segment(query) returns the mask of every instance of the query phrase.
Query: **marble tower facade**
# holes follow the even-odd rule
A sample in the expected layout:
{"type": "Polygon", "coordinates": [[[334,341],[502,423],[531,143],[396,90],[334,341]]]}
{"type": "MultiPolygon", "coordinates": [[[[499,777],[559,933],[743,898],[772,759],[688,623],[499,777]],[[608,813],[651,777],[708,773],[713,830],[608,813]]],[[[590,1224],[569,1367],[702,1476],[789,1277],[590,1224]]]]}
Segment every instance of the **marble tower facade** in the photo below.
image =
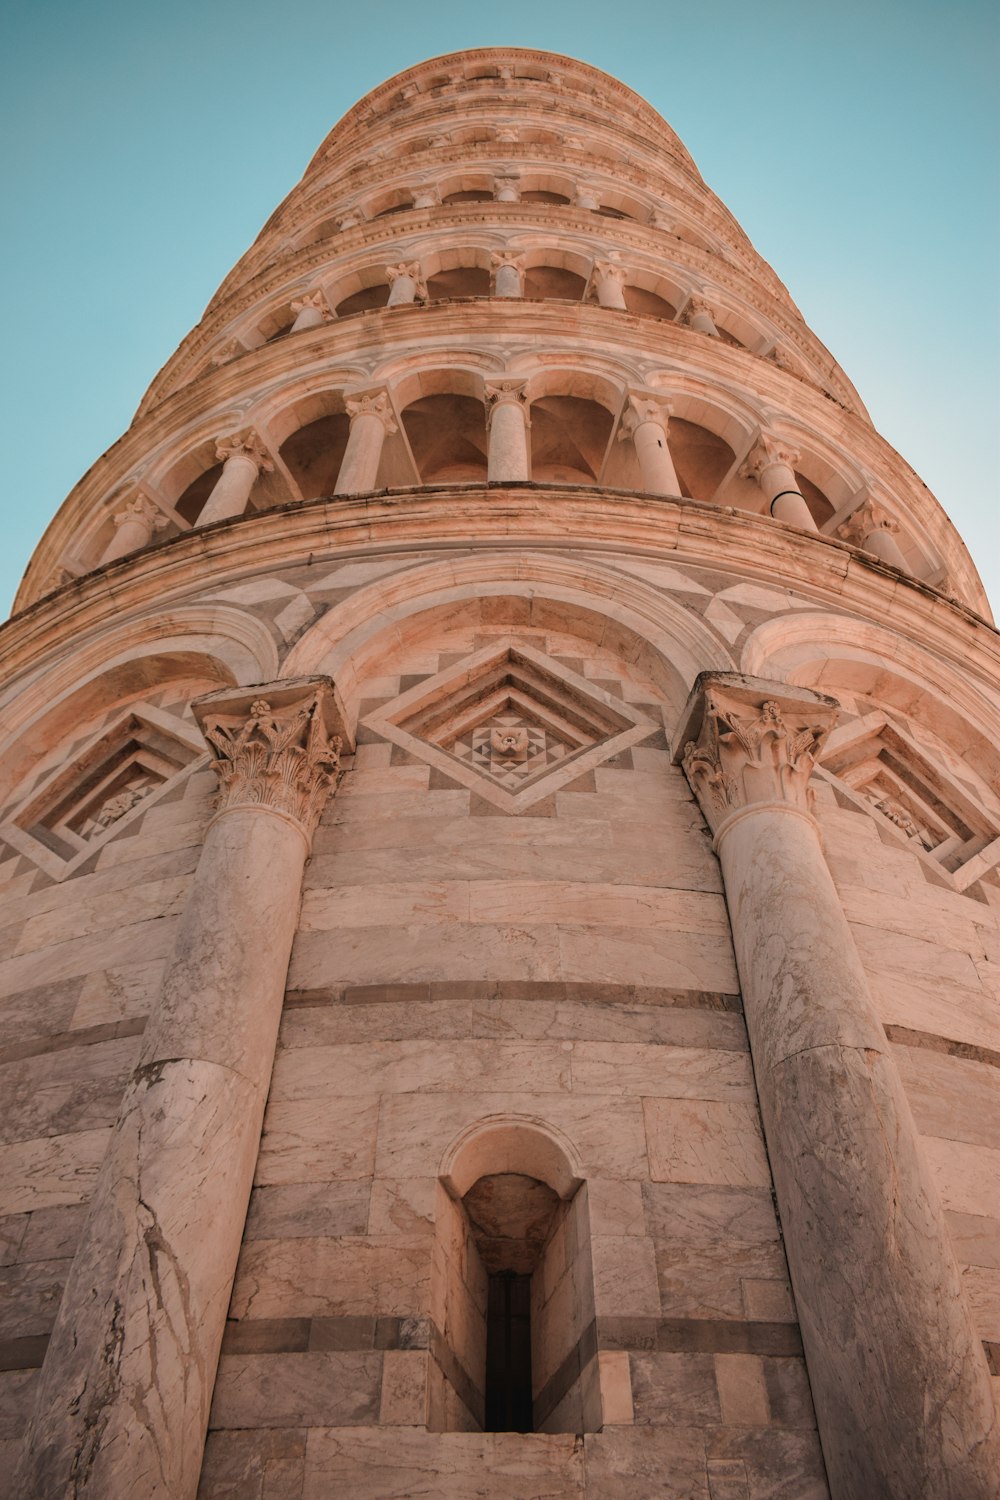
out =
{"type": "Polygon", "coordinates": [[[977,571],[943,509],[873,427],[857,393],[659,115],[621,83],[568,57],[492,48],[420,63],[350,110],[148,391],[130,428],[69,495],[40,542],[1,638],[0,1216],[2,1493],[22,1497],[302,1500],[485,1496],[499,1500],[995,1500],[1000,1328],[1000,652],[977,571]]]}

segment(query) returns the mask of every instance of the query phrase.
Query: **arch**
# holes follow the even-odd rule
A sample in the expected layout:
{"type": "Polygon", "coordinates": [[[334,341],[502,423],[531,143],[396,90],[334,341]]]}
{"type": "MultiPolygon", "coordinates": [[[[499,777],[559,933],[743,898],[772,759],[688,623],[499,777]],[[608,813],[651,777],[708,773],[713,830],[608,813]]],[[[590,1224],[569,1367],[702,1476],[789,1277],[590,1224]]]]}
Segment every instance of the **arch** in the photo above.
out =
{"type": "Polygon", "coordinates": [[[432,1274],[431,1305],[437,1344],[448,1352],[431,1367],[431,1426],[446,1430],[475,1426],[490,1431],[586,1432],[599,1430],[604,1420],[596,1349],[585,1343],[596,1312],[590,1244],[589,1200],[574,1148],[568,1140],[539,1118],[502,1114],[476,1122],[451,1145],[442,1164],[435,1214],[436,1245],[432,1274]],[[576,1362],[568,1384],[558,1377],[576,1362]]]}
{"type": "Polygon", "coordinates": [[[56,664],[46,663],[10,687],[10,701],[3,706],[5,732],[0,740],[0,795],[5,800],[30,768],[49,755],[50,748],[98,714],[156,689],[172,677],[196,677],[218,686],[270,681],[278,675],[278,652],[271,634],[257,618],[231,606],[203,604],[150,612],[116,626],[67,655],[56,664]]]}
{"type": "Polygon", "coordinates": [[[744,644],[740,669],[752,675],[775,678],[833,694],[857,695],[914,718],[919,723],[932,726],[945,748],[1000,796],[1000,764],[995,746],[1000,742],[1000,710],[961,670],[960,662],[933,655],[908,638],[874,623],[837,615],[811,611],[807,614],[777,617],[758,626],[744,644]]]}
{"type": "Polygon", "coordinates": [[[531,1115],[499,1114],[484,1118],[465,1128],[449,1146],[442,1159],[439,1177],[456,1197],[463,1197],[481,1176],[521,1170],[545,1183],[562,1199],[572,1197],[583,1179],[581,1160],[575,1146],[563,1132],[531,1115]]]}
{"type": "Polygon", "coordinates": [[[697,674],[704,670],[733,670],[733,659],[708,625],[669,595],[630,573],[597,561],[579,561],[556,554],[522,549],[400,567],[400,572],[360,589],[325,614],[295,643],[282,667],[287,676],[326,672],[337,680],[351,733],[356,723],[363,680],[371,664],[387,650],[411,638],[421,622],[455,615],[456,606],[495,617],[498,599],[517,599],[522,618],[537,627],[566,629],[568,622],[581,636],[614,650],[657,687],[669,716],[678,717],[697,674]]]}

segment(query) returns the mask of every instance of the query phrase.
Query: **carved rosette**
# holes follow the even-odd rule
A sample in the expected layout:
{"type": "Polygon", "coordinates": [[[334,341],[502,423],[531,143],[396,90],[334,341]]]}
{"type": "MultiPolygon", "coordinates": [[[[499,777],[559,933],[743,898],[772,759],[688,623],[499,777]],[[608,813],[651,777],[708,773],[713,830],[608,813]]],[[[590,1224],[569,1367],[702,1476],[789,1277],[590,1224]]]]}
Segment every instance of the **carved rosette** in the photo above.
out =
{"type": "Polygon", "coordinates": [[[342,736],[330,733],[326,688],[314,679],[299,692],[280,682],[255,690],[259,695],[234,712],[213,711],[212,700],[224,696],[215,693],[195,706],[203,732],[216,754],[212,765],[220,780],[216,815],[238,809],[267,808],[295,822],[309,841],[326,801],[338,782],[342,736]]]}
{"type": "Polygon", "coordinates": [[[717,835],[735,813],[758,806],[786,805],[802,813],[811,813],[813,795],[809,783],[819,753],[836,720],[838,707],[834,700],[813,693],[734,674],[702,674],[684,717],[689,730],[701,722],[697,738],[684,739],[677,756],[713,833],[717,835]]]}

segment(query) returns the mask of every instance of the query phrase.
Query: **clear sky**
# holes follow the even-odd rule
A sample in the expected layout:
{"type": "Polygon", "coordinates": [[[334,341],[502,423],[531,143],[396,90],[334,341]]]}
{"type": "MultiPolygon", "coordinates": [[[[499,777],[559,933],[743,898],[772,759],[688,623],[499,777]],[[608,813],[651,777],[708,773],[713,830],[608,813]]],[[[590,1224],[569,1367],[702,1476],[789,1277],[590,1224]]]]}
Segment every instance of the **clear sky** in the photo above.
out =
{"type": "Polygon", "coordinates": [[[144,390],[340,116],[367,90],[424,57],[478,45],[521,45],[561,51],[607,70],[646,97],[680,134],[707,181],[737,217],[861,393],[878,428],[915,468],[958,525],[1000,612],[1000,210],[996,84],[1000,59],[1000,10],[992,0],[756,0],[601,0],[493,0],[445,6],[430,0],[381,0],[377,3],[239,0],[0,0],[0,179],[5,225],[0,244],[7,303],[0,411],[4,420],[0,610],[5,613],[32,549],[71,486],[126,428],[144,390]]]}

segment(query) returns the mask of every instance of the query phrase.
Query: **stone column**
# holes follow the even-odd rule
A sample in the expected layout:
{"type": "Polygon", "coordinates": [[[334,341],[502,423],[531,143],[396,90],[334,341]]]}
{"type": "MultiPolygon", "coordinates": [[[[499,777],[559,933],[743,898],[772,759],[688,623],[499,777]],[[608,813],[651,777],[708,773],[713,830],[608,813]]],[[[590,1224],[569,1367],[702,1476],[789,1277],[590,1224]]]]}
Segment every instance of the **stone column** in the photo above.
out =
{"type": "Polygon", "coordinates": [[[338,774],[340,739],[330,731],[339,721],[330,679],[306,678],[208,694],[195,704],[221,782],[219,807],[209,826],[160,993],[104,1159],[44,1363],[16,1493],[26,1499],[73,1496],[75,1500],[195,1500],[218,1357],[251,1188],[311,833],[338,774]]]}
{"type": "Polygon", "coordinates": [[[582,181],[576,184],[575,206],[585,210],[599,211],[600,203],[597,189],[593,184],[582,181]]]}
{"type": "Polygon", "coordinates": [[[858,546],[891,565],[906,572],[911,571],[894,535],[899,532],[899,524],[879,505],[869,498],[837,528],[837,534],[853,545],[858,546]]]}
{"type": "Polygon", "coordinates": [[[488,437],[488,482],[524,481],[530,477],[530,456],[528,442],[527,380],[498,380],[485,382],[484,394],[488,437]]]}
{"type": "Polygon", "coordinates": [[[355,227],[366,221],[367,216],[363,208],[355,204],[345,208],[335,219],[339,231],[343,232],[355,227]]]}
{"type": "Polygon", "coordinates": [[[520,194],[519,177],[517,173],[497,174],[494,179],[494,198],[496,202],[516,203],[520,201],[520,194]]]}
{"type": "Polygon", "coordinates": [[[667,432],[670,410],[669,402],[632,395],[628,399],[618,436],[619,441],[632,438],[639,463],[644,487],[649,494],[680,496],[680,486],[667,441],[667,432]]]}
{"type": "Polygon", "coordinates": [[[260,438],[253,429],[219,440],[216,449],[216,458],[223,462],[223,470],[195,523],[197,528],[225,518],[243,515],[254,484],[260,472],[271,472],[274,467],[260,438]]]}
{"type": "Polygon", "coordinates": [[[594,264],[592,279],[592,288],[600,306],[628,310],[624,295],[625,273],[624,268],[609,260],[597,260],[594,264]]]}
{"type": "Polygon", "coordinates": [[[440,193],[436,183],[422,183],[413,186],[411,190],[413,194],[413,209],[427,209],[441,205],[440,193]]]}
{"type": "Polygon", "coordinates": [[[422,275],[419,261],[386,266],[386,275],[390,285],[390,291],[387,306],[391,307],[412,303],[417,300],[427,301],[427,290],[422,275]]]}
{"type": "Polygon", "coordinates": [[[510,251],[496,251],[491,254],[490,264],[494,280],[493,295],[498,298],[523,298],[523,286],[525,263],[525,255],[510,251]]]}
{"type": "Polygon", "coordinates": [[[103,565],[148,545],[156,532],[166,527],[167,520],[147,497],[139,493],[111,518],[117,531],[105,549],[98,563],[103,565]]]}
{"type": "Polygon", "coordinates": [[[291,302],[291,309],[295,317],[289,332],[296,332],[318,327],[330,321],[335,316],[329,308],[322,292],[318,290],[291,302]]]}
{"type": "Polygon", "coordinates": [[[350,421],[350,434],[334,492],[336,495],[359,494],[374,490],[385,437],[398,431],[392,412],[388,393],[381,389],[344,402],[350,421]]]}
{"type": "Polygon", "coordinates": [[[768,502],[771,516],[801,529],[817,531],[818,527],[798,487],[793,467],[799,458],[798,453],[779,439],[762,434],[750,450],[739,471],[740,477],[756,479],[768,502]]]}
{"type": "Polygon", "coordinates": [[[719,334],[711,305],[702,297],[693,294],[689,299],[680,317],[679,321],[697,331],[711,337],[718,338],[719,334]]]}
{"type": "Polygon", "coordinates": [[[834,1500],[995,1500],[998,1466],[996,1425],[986,1362],[966,1304],[936,1189],[825,858],[811,807],[809,780],[818,751],[836,719],[836,702],[809,691],[729,673],[699,676],[679,730],[677,755],[713,832],[724,881],[763,1124],[819,1428],[834,1500]]]}

